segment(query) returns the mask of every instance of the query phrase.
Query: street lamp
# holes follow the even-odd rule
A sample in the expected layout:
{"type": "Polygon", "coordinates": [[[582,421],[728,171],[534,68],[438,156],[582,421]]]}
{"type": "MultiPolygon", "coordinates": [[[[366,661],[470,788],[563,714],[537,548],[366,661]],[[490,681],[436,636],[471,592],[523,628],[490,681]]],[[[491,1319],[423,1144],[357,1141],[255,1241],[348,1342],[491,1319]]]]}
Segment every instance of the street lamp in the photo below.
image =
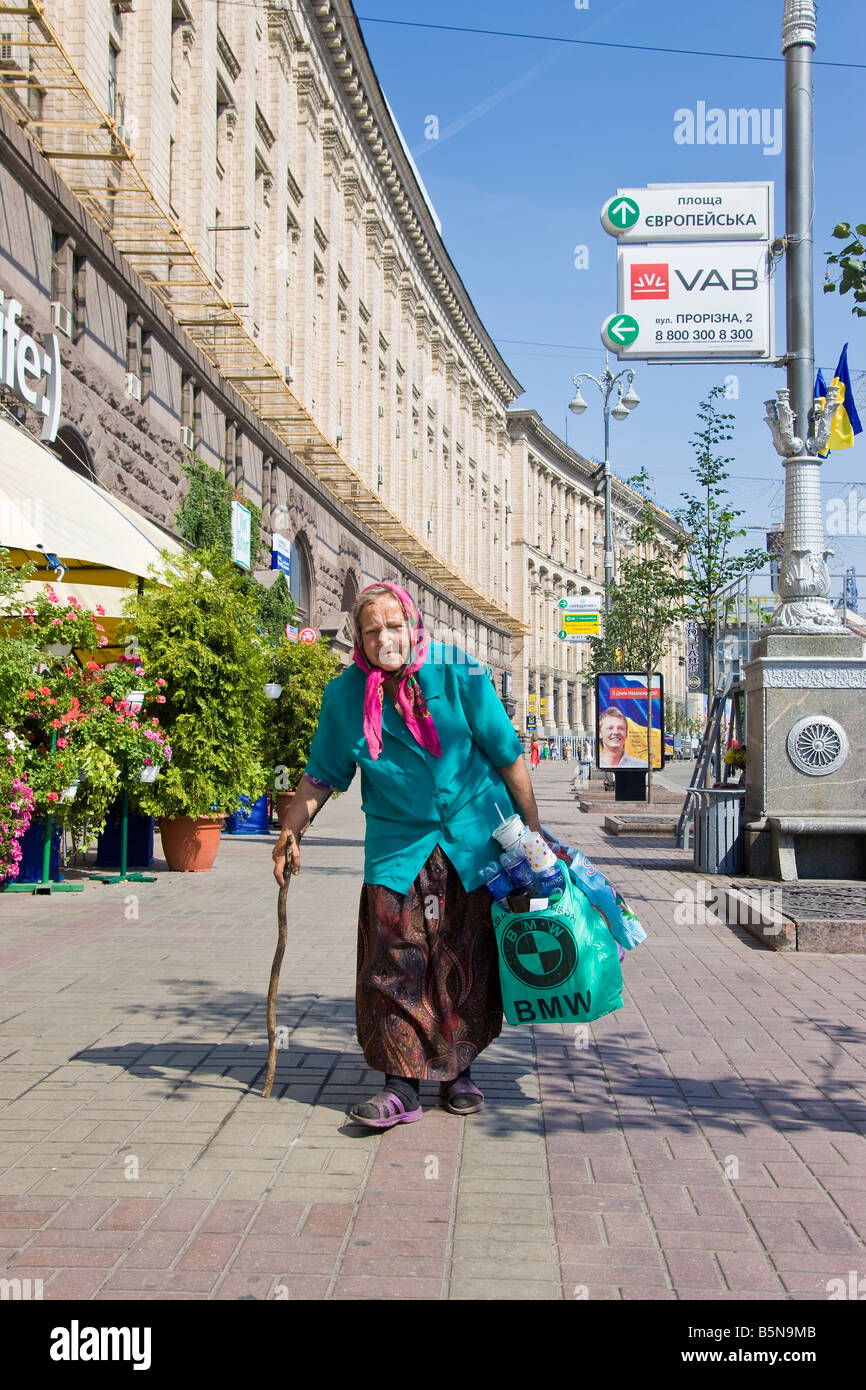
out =
{"type": "Polygon", "coordinates": [[[611,525],[611,478],[609,452],[610,418],[623,421],[641,402],[633,388],[634,371],[629,369],[624,369],[614,376],[607,365],[600,379],[588,373],[578,374],[572,379],[577,392],[568,407],[571,412],[580,415],[587,409],[587,403],[582,396],[580,387],[583,379],[592,380],[601,392],[603,404],[604,428],[604,462],[602,466],[602,474],[604,481],[604,528],[605,611],[609,611],[611,606],[611,585],[613,578],[613,547],[611,525]],[[615,404],[611,407],[611,398],[615,395],[615,404]],[[624,392],[621,378],[626,378],[624,392]]]}

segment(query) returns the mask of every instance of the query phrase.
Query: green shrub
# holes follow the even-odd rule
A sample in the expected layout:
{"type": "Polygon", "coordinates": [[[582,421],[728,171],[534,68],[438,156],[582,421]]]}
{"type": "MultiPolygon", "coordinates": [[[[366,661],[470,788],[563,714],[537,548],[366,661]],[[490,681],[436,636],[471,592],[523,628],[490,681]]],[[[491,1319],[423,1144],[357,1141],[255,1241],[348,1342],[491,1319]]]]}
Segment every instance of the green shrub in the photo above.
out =
{"type": "Polygon", "coordinates": [[[152,670],[167,681],[160,723],[172,750],[171,761],[154,783],[142,787],[138,799],[142,810],[155,816],[196,818],[233,813],[240,808],[244,794],[255,801],[266,788],[261,754],[266,700],[263,687],[269,676],[271,647],[258,630],[256,602],[243,591],[242,576],[232,564],[214,551],[197,556],[167,557],[166,586],[148,579],[142,595],[132,595],[125,605],[125,630],[134,642],[145,672],[152,670]]]}

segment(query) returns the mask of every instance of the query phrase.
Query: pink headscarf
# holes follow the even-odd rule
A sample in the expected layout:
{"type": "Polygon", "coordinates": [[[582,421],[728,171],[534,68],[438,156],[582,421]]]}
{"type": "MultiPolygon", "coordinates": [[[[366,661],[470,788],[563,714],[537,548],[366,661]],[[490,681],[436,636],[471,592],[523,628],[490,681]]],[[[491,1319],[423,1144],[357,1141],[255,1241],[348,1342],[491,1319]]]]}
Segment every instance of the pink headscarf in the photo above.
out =
{"type": "MultiPolygon", "coordinates": [[[[409,730],[420,746],[440,757],[442,751],[438,735],[415,673],[423,665],[429,646],[429,638],[424,630],[422,617],[410,595],[403,588],[386,581],[384,585],[394,594],[403,609],[411,643],[409,661],[401,668],[396,704],[409,730]]],[[[377,761],[383,748],[382,730],[384,691],[384,682],[393,674],[370,664],[364,653],[360,631],[355,629],[354,662],[367,676],[364,700],[364,732],[372,758],[377,761]]],[[[377,583],[366,588],[383,587],[377,583]]]]}

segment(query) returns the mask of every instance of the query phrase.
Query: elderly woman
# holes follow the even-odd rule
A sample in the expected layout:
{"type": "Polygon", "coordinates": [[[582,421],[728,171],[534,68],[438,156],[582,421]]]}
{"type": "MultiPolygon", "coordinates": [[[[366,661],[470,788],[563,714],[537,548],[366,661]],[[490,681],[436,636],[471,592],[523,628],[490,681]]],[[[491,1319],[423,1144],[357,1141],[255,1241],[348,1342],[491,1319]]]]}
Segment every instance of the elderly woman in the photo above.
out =
{"type": "Polygon", "coordinates": [[[394,584],[380,582],[361,591],[353,611],[355,637],[354,662],[327,686],[305,773],[298,786],[273,853],[276,880],[282,884],[286,840],[291,844],[291,873],[300,872],[300,838],[333,790],[346,791],[359,767],[366,824],[364,877],[359,913],[356,1003],[358,1038],[368,1065],[385,1073],[384,1088],[349,1112],[354,1121],[377,1130],[422,1119],[418,1083],[434,1078],[440,1082],[440,1104],[461,1116],[482,1109],[485,1098],[470,1077],[471,1062],[501,1033],[502,1005],[490,894],[482,884],[482,870],[501,850],[490,832],[516,810],[532,830],[542,828],[520,740],[482,666],[457,648],[429,641],[412,596],[394,584]]]}

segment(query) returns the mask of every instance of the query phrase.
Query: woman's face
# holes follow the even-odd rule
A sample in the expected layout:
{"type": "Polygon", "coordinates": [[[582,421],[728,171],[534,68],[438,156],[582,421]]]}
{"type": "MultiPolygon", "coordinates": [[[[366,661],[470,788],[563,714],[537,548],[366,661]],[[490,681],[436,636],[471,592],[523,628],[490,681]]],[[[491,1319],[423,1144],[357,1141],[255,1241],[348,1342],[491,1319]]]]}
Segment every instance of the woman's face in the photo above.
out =
{"type": "Polygon", "coordinates": [[[364,654],[371,665],[378,667],[390,673],[396,673],[409,660],[411,643],[403,609],[396,596],[381,596],[365,604],[360,614],[360,627],[364,654]]]}
{"type": "Polygon", "coordinates": [[[623,751],[627,736],[627,726],[624,718],[609,716],[602,718],[599,728],[600,738],[605,748],[613,752],[623,751]]]}

